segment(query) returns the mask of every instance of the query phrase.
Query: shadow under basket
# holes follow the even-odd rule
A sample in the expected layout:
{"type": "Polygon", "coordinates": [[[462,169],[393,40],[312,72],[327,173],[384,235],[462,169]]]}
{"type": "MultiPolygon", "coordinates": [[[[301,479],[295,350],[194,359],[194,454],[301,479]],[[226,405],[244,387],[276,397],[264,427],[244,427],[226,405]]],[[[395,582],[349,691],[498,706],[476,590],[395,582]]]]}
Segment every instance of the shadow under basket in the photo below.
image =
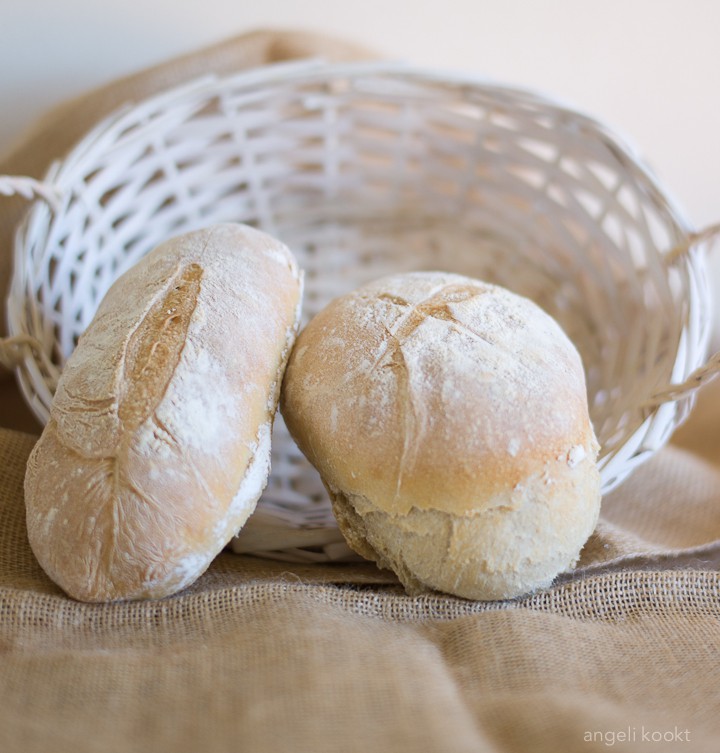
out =
{"type": "MultiPolygon", "coordinates": [[[[17,233],[5,352],[12,353],[21,390],[36,416],[45,423],[61,368],[112,282],[152,248],[171,236],[221,221],[246,222],[281,239],[292,249],[305,273],[304,324],[333,298],[384,274],[415,270],[448,270],[493,282],[534,300],[560,323],[579,350],[585,364],[590,413],[601,448],[599,463],[604,493],[613,488],[666,443],[692,406],[694,389],[717,370],[717,357],[705,361],[711,320],[703,254],[713,233],[695,233],[629,146],[596,121],[535,94],[473,78],[392,63],[331,64],[307,61],[258,68],[227,78],[208,77],[126,107],[101,123],[41,180],[0,176],[0,193],[21,193],[36,200],[17,233]]],[[[235,548],[285,559],[341,559],[347,555],[318,475],[299,452],[278,415],[273,436],[272,471],[268,487],[235,548]]]]}

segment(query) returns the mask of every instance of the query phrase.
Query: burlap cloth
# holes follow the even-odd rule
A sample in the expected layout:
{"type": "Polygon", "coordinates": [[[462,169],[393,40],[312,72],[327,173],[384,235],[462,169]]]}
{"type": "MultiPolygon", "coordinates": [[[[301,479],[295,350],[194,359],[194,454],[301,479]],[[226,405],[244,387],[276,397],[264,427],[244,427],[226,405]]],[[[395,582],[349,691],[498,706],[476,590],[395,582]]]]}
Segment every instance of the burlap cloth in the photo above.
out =
{"type": "MultiPolygon", "coordinates": [[[[437,594],[408,598],[391,575],[370,565],[289,565],[225,553],[189,591],[158,602],[86,606],[68,599],[41,571],[26,540],[22,488],[25,463],[38,431],[10,379],[0,383],[0,425],[25,431],[0,429],[0,752],[5,753],[171,751],[405,752],[557,751],[719,751],[720,739],[720,468],[713,464],[720,441],[720,389],[705,387],[696,416],[678,433],[678,443],[662,451],[604,501],[602,517],[576,571],[560,577],[552,588],[513,602],[476,603],[437,594]]],[[[95,120],[126,99],[142,96],[208,70],[226,72],[265,61],[321,52],[332,58],[365,54],[352,46],[311,35],[261,32],[230,41],[123,80],[54,112],[0,168],[0,173],[39,175],[95,120]]],[[[21,213],[18,201],[0,201],[0,284],[7,276],[10,234],[21,213]]]]}

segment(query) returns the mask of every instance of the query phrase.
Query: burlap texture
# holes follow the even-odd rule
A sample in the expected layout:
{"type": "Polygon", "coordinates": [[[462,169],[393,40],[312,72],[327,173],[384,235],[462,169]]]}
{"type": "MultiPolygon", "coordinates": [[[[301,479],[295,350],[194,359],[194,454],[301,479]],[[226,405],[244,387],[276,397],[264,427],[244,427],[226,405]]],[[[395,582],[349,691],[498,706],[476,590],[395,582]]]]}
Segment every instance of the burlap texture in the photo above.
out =
{"type": "MultiPolygon", "coordinates": [[[[620,750],[715,751],[720,733],[719,641],[720,635],[720,574],[706,569],[633,569],[574,579],[515,602],[477,603],[435,594],[410,599],[391,577],[369,565],[287,565],[223,553],[193,588],[173,598],[151,602],[84,606],[67,598],[45,576],[30,551],[25,532],[22,483],[26,459],[35,437],[0,429],[0,750],[7,752],[188,751],[396,752],[579,751],[620,750]]],[[[641,498],[638,511],[624,513],[618,493],[609,515],[638,522],[637,531],[659,542],[669,536],[672,500],[653,497],[689,460],[687,480],[705,500],[691,499],[687,540],[695,547],[704,521],[717,526],[720,471],[674,450],[641,469],[633,483],[641,498]]]]}
{"type": "MultiPolygon", "coordinates": [[[[665,449],[604,501],[601,520],[575,571],[559,577],[554,587],[514,602],[477,603],[436,594],[407,598],[392,575],[370,565],[289,565],[223,553],[193,588],[166,600],[131,604],[85,605],[69,600],[42,572],[27,544],[22,493],[25,463],[36,436],[0,428],[0,752],[87,752],[342,751],[443,751],[717,751],[720,738],[720,574],[720,467],[713,465],[720,442],[720,390],[712,385],[703,390],[699,412],[678,435],[682,445],[665,449]]],[[[93,122],[122,101],[147,94],[209,70],[226,72],[267,60],[315,53],[336,57],[363,55],[348,45],[314,36],[263,32],[231,41],[114,84],[55,112],[0,170],[37,176],[93,122]]],[[[10,380],[0,386],[0,426],[38,430],[10,380]]],[[[7,259],[8,237],[19,218],[19,203],[0,201],[0,259],[7,259]]]]}

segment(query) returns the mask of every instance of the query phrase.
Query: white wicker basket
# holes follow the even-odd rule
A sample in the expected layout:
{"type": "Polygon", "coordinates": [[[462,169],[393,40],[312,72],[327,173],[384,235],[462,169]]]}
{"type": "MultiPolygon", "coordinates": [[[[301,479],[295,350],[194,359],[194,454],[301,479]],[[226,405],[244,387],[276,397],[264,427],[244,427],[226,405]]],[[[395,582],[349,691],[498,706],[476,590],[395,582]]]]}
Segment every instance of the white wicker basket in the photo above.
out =
{"type": "MultiPolygon", "coordinates": [[[[250,223],[282,239],[293,249],[306,273],[305,321],[336,296],[380,275],[404,270],[445,269],[493,281],[534,299],[560,322],[580,350],[586,367],[591,415],[602,447],[600,462],[604,491],[610,490],[665,443],[692,406],[692,388],[715,371],[717,359],[705,364],[710,317],[702,254],[706,238],[692,230],[632,151],[598,122],[534,94],[464,77],[387,63],[341,65],[307,61],[257,69],[228,78],[207,78],[121,110],[96,128],[38,183],[17,177],[0,178],[0,191],[41,195],[16,236],[14,276],[8,302],[10,342],[18,358],[17,373],[24,396],[37,416],[45,422],[61,367],[112,281],[161,240],[184,231],[226,219],[250,223]]],[[[278,419],[274,435],[272,477],[260,507],[293,525],[325,527],[333,525],[322,486],[278,419]]],[[[309,532],[300,549],[317,543],[309,532]]]]}

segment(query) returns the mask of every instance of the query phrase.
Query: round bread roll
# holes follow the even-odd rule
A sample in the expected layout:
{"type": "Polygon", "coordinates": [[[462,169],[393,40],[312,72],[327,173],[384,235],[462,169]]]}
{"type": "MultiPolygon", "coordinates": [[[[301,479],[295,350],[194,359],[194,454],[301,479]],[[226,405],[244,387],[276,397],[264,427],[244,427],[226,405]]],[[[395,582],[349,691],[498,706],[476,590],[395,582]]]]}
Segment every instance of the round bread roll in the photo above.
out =
{"type": "Polygon", "coordinates": [[[50,419],[29,460],[25,481],[28,533],[31,546],[45,572],[72,597],[86,602],[168,596],[193,582],[247,520],[269,478],[270,436],[285,364],[295,337],[301,298],[301,276],[292,254],[281,243],[260,232],[238,224],[223,224],[174,238],[159,246],[114,283],[64,368],[51,409],[50,419]]]}
{"type": "Polygon", "coordinates": [[[555,576],[575,563],[599,516],[600,483],[596,460],[598,447],[589,418],[584,372],[578,352],[557,323],[531,301],[501,288],[459,275],[421,272],[389,276],[333,301],[300,333],[286,369],[281,398],[282,416],[299,447],[318,470],[330,494],[339,526],[353,550],[384,568],[392,569],[411,595],[431,588],[471,599],[508,599],[550,584],[555,576]]]}

